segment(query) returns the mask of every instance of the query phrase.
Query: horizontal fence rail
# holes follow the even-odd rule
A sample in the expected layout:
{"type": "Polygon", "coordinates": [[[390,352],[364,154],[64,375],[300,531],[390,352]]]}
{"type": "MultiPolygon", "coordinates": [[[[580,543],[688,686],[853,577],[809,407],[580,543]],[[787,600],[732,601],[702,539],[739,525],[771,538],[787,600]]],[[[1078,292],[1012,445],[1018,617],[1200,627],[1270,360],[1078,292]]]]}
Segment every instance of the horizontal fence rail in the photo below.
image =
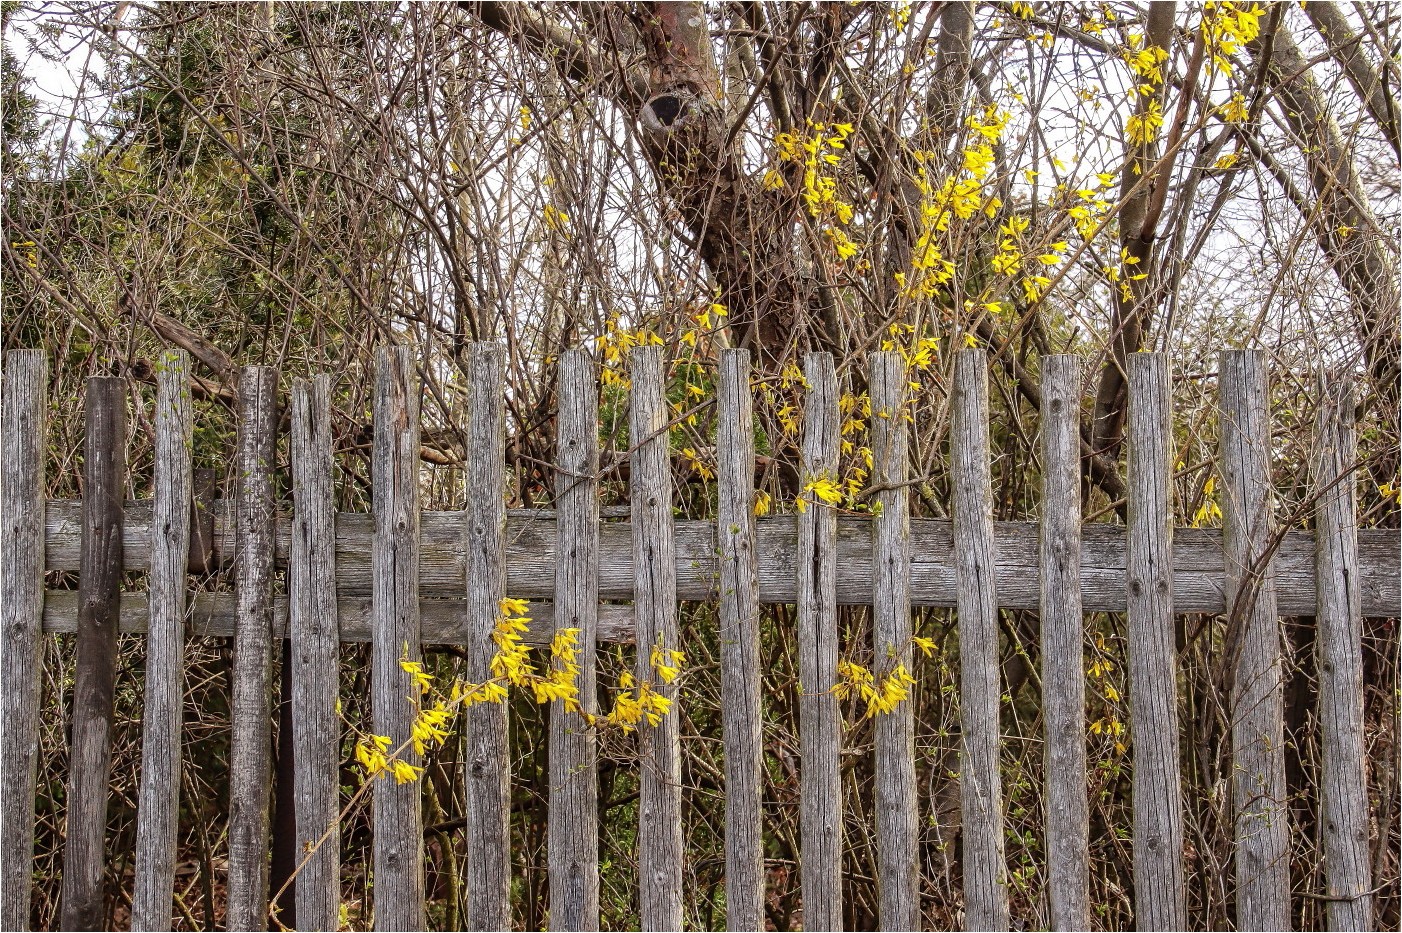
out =
{"type": "MultiPolygon", "coordinates": [[[[2,721],[6,817],[0,837],[0,920],[8,930],[29,925],[42,634],[76,634],[82,722],[73,732],[62,922],[78,929],[99,924],[116,632],[147,635],[146,700],[132,908],[136,929],[170,928],[177,834],[184,643],[195,637],[233,639],[227,923],[234,930],[268,925],[273,668],[282,645],[294,704],[295,787],[298,926],[314,930],[336,924],[340,905],[340,643],[369,642],[373,732],[411,747],[415,663],[426,644],[459,645],[473,681],[487,680],[499,659],[498,607],[505,596],[528,601],[523,642],[540,647],[578,631],[579,704],[595,714],[595,643],[636,644],[636,680],[649,681],[679,645],[679,604],[717,602],[726,780],[725,878],[729,929],[757,929],[765,920],[763,689],[758,621],[761,604],[792,604],[798,636],[798,878],[806,927],[840,930],[844,919],[844,721],[834,692],[843,645],[838,606],[872,606],[871,648],[880,679],[914,665],[911,607],[958,608],[962,892],[967,927],[1001,930],[1024,922],[1010,913],[1001,778],[999,610],[1038,610],[1045,695],[1048,894],[1054,928],[1084,928],[1088,915],[1084,613],[1125,613],[1129,635],[1135,912],[1140,929],[1183,929],[1186,919],[1176,614],[1222,614],[1236,682],[1219,701],[1231,716],[1237,916],[1244,926],[1272,928],[1290,920],[1289,831],[1281,772],[1281,617],[1318,615],[1323,784],[1325,897],[1333,923],[1365,929],[1373,916],[1363,780],[1361,618],[1402,616],[1397,531],[1357,528],[1352,404],[1346,385],[1322,386],[1314,471],[1318,534],[1276,525],[1270,480],[1268,373],[1259,354],[1231,351],[1222,361],[1224,530],[1172,525],[1173,446],[1169,366],[1164,354],[1136,354],[1128,363],[1127,524],[1083,523],[1079,499],[1080,360],[1066,355],[1044,359],[1043,523],[993,521],[987,364],[981,350],[960,351],[954,365],[950,442],[952,520],[910,517],[905,363],[897,352],[872,355],[874,515],[841,514],[810,491],[838,468],[838,373],[827,353],[807,356],[798,514],[754,517],[755,433],[747,352],[721,352],[717,416],[718,521],[675,517],[662,348],[638,347],[631,358],[629,508],[600,510],[598,367],[582,349],[562,356],[554,510],[505,509],[503,355],[489,343],[468,348],[467,509],[420,509],[419,387],[412,347],[382,347],[374,380],[373,513],[335,513],[329,379],[295,380],[290,397],[290,499],[277,502],[278,372],[261,366],[243,372],[233,497],[208,498],[190,467],[189,359],[175,350],[163,356],[157,408],[154,500],[121,501],[125,402],[118,379],[88,384],[89,456],[86,500],[43,499],[47,368],[36,351],[6,353],[3,402],[2,721]],[[186,574],[229,570],[234,592],[197,591],[186,574]],[[78,589],[45,589],[44,573],[78,574],[78,589]],[[146,573],[146,588],[120,581],[124,571],[146,573]]],[[[598,742],[595,727],[554,698],[549,730],[549,927],[597,929],[600,911],[598,742]]],[[[499,930],[511,924],[511,724],[507,705],[480,704],[465,710],[466,926],[499,930]]],[[[639,726],[639,916],[644,929],[680,929],[686,918],[680,713],[639,726]]],[[[898,706],[875,729],[875,867],[882,927],[908,930],[921,924],[920,800],[911,705],[898,706]]],[[[371,785],[374,921],[379,929],[425,928],[422,788],[382,777],[371,785]]],[[[655,694],[684,710],[687,691],[663,677],[655,694]]]]}
{"type": "MultiPolygon", "coordinates": [[[[1175,527],[1171,538],[1175,613],[1219,613],[1227,611],[1225,557],[1221,528],[1175,527]]],[[[508,593],[534,601],[553,598],[558,528],[553,511],[508,510],[505,538],[508,593]]],[[[1088,524],[1082,527],[1080,583],[1084,611],[1126,611],[1127,529],[1118,525],[1088,524]]],[[[939,519],[910,518],[910,598],[913,606],[956,607],[953,522],[939,519]]],[[[1039,608],[1039,525],[1028,522],[993,522],[998,606],[1005,609],[1039,608]]],[[[465,584],[465,560],[461,539],[465,511],[422,512],[419,584],[423,601],[460,595],[465,584]]],[[[754,531],[761,603],[794,603],[797,597],[798,516],[757,518],[754,531]]],[[[1398,534],[1386,529],[1358,529],[1361,610],[1365,616],[1396,616],[1402,596],[1397,567],[1399,552],[1398,534]]],[[[677,598],[688,601],[718,600],[721,580],[715,522],[676,521],[677,598]]],[[[1279,614],[1312,617],[1316,612],[1315,535],[1306,531],[1288,531],[1272,556],[1279,614]]],[[[844,605],[872,605],[872,518],[844,514],[837,518],[837,603],[844,605]]],[[[370,594],[370,558],[373,518],[361,512],[336,514],[336,586],[342,598],[370,594]]],[[[599,529],[598,598],[609,600],[632,600],[635,586],[631,523],[608,520],[599,529]]],[[[79,500],[49,500],[45,520],[45,561],[48,570],[78,571],[81,504],[79,500]]],[[[148,569],[150,503],[129,501],[123,526],[125,570],[142,571],[148,569]]],[[[231,566],[235,548],[231,502],[214,502],[214,559],[217,566],[231,566]]],[[[284,512],[277,517],[275,567],[289,567],[292,515],[284,512]]],[[[45,616],[56,632],[74,630],[60,615],[45,616]]],[[[210,594],[212,612],[222,595],[210,594]]],[[[344,640],[364,640],[343,631],[344,640]]]]}

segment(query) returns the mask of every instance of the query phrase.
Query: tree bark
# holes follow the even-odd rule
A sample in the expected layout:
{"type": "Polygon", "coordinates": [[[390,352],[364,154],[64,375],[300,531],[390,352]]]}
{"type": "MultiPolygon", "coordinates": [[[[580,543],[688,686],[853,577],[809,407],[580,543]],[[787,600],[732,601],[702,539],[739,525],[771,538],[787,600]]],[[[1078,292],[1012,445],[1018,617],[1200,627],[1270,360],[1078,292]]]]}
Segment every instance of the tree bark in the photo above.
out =
{"type": "Polygon", "coordinates": [[[751,348],[761,371],[772,370],[791,343],[798,343],[811,295],[797,262],[798,250],[793,221],[795,206],[793,193],[770,191],[742,170],[732,128],[726,115],[705,8],[701,2],[659,2],[646,4],[640,40],[647,71],[622,73],[576,35],[549,22],[532,10],[496,3],[465,3],[467,10],[520,47],[548,57],[562,76],[573,82],[601,83],[620,108],[638,113],[644,151],[658,183],[680,215],[702,259],[714,275],[739,344],[751,348]],[[612,71],[616,80],[603,80],[612,71]]]}
{"type": "Polygon", "coordinates": [[[654,2],[643,36],[649,64],[648,98],[638,110],[645,151],[655,174],[695,238],[700,256],[717,278],[732,328],[738,330],[741,344],[752,348],[762,369],[772,365],[792,339],[808,296],[797,266],[790,195],[763,189],[758,181],[743,172],[724,111],[704,5],[699,2],[654,2]]]}
{"type": "MultiPolygon", "coordinates": [[[[1141,349],[1145,325],[1152,310],[1152,272],[1156,223],[1153,185],[1139,185],[1142,174],[1153,172],[1159,175],[1159,184],[1167,184],[1172,165],[1158,166],[1159,146],[1156,138],[1128,146],[1121,181],[1121,192],[1135,192],[1125,199],[1119,218],[1122,288],[1112,287],[1114,307],[1111,323],[1110,355],[1103,365],[1093,415],[1091,446],[1094,452],[1116,456],[1123,437],[1128,395],[1125,366],[1129,355],[1141,349]],[[1148,273],[1149,277],[1136,280],[1130,277],[1148,273]]],[[[1147,48],[1171,49],[1176,8],[1176,2],[1151,3],[1144,42],[1147,48]]],[[[1141,116],[1152,102],[1161,102],[1163,97],[1162,86],[1153,96],[1136,95],[1136,106],[1141,116]]]]}
{"type": "MultiPolygon", "coordinates": [[[[1390,437],[1397,437],[1402,354],[1397,339],[1400,298],[1395,266],[1384,249],[1382,228],[1373,212],[1350,151],[1307,62],[1288,30],[1281,24],[1272,35],[1264,32],[1249,48],[1258,63],[1268,58],[1268,78],[1273,84],[1281,112],[1306,163],[1311,186],[1318,199],[1305,219],[1312,221],[1318,245],[1353,301],[1359,342],[1377,391],[1386,403],[1379,407],[1390,437]]],[[[1397,468],[1394,456],[1386,466],[1389,480],[1397,468]]]]}
{"type": "Polygon", "coordinates": [[[1396,153],[1402,154],[1402,136],[1399,132],[1398,104],[1394,97],[1389,94],[1379,75],[1363,54],[1360,47],[1361,37],[1354,33],[1338,4],[1327,0],[1315,0],[1304,5],[1304,11],[1329,46],[1331,54],[1358,95],[1368,113],[1376,123],[1396,153]]]}

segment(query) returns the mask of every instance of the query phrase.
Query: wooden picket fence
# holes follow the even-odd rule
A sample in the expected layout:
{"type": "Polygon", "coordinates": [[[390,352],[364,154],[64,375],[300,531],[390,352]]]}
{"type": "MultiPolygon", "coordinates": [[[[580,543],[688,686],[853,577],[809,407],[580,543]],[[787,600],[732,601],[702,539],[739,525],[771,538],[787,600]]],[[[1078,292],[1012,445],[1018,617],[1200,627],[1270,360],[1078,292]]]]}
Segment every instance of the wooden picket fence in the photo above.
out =
{"type": "MultiPolygon", "coordinates": [[[[1187,929],[1174,613],[1227,614],[1239,928],[1289,929],[1291,886],[1284,772],[1280,616],[1316,616],[1326,891],[1334,928],[1370,929],[1372,913],[1362,735],[1361,618],[1400,615],[1397,533],[1355,527],[1353,406],[1346,383],[1320,384],[1314,533],[1273,527],[1266,367],[1255,352],[1226,351],[1220,360],[1222,530],[1173,527],[1169,361],[1160,353],[1130,358],[1126,526],[1081,522],[1081,361],[1069,355],[1042,360],[1042,523],[992,521],[987,362],[978,349],[957,354],[951,403],[952,521],[910,518],[905,367],[897,352],[870,356],[873,514],[845,515],[815,499],[802,513],[756,519],[750,362],[745,350],[722,351],[717,374],[718,519],[675,521],[661,347],[632,351],[628,522],[600,522],[597,370],[587,351],[561,357],[554,511],[505,510],[503,353],[492,344],[474,344],[469,356],[465,510],[420,511],[420,392],[412,347],[381,348],[373,394],[372,514],[335,514],[329,378],[294,380],[291,391],[291,515],[274,501],[278,371],[254,366],[242,372],[233,498],[192,510],[190,367],[182,350],[164,353],[158,372],[153,499],[123,503],[125,383],[100,377],[89,381],[83,501],[45,501],[46,357],[38,350],[5,354],[3,413],[3,588],[0,927],[29,926],[42,634],[78,632],[60,923],[69,930],[100,926],[116,632],[146,632],[147,662],[132,919],[134,929],[170,929],[176,861],[184,642],[195,636],[234,638],[228,849],[228,929],[267,927],[273,648],[290,637],[297,851],[310,853],[296,880],[296,917],[301,929],[336,929],[340,896],[338,668],[341,641],[371,642],[373,731],[404,741],[414,714],[401,658],[435,642],[464,646],[468,679],[488,679],[500,599],[507,594],[533,599],[531,642],[548,643],[556,627],[580,629],[580,701],[595,710],[595,641],[635,641],[639,680],[652,679],[648,647],[678,648],[678,600],[718,600],[726,790],[725,903],[730,930],[763,929],[760,604],[795,604],[800,681],[802,902],[805,928],[836,931],[842,924],[841,716],[835,696],[839,604],[871,606],[877,676],[912,658],[912,605],[958,608],[964,921],[968,929],[1009,929],[999,751],[998,609],[1040,610],[1046,747],[1045,830],[1050,918],[1055,929],[1090,929],[1083,612],[1127,613],[1133,771],[1133,868],[1136,924],[1143,930],[1187,929]],[[234,594],[189,593],[190,565],[234,568],[234,594]],[[77,592],[45,591],[45,571],[78,572],[77,592]],[[120,593],[124,571],[145,571],[147,591],[120,593]],[[286,569],[286,595],[274,594],[277,570],[286,569]]],[[[597,929],[599,914],[596,737],[578,716],[550,716],[548,860],[551,929],[597,929]]],[[[506,704],[479,704],[466,711],[467,928],[510,929],[510,781],[506,704]]],[[[876,719],[874,775],[879,906],[883,929],[920,928],[918,816],[912,703],[876,719]]],[[[682,929],[684,858],[678,716],[640,727],[639,908],[644,930],[682,929]]],[[[426,928],[420,786],[378,779],[372,789],[374,926],[388,931],[426,928]]],[[[840,446],[837,379],[830,355],[806,357],[801,477],[836,474],[840,446]]]]}

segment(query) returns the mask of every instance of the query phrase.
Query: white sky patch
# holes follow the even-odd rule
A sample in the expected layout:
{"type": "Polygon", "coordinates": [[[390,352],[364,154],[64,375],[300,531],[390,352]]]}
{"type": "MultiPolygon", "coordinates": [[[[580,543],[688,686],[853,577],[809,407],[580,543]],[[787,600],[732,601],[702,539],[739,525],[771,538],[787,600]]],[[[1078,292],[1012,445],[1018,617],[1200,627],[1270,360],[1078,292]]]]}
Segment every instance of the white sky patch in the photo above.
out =
{"type": "Polygon", "coordinates": [[[84,144],[93,128],[102,124],[111,104],[111,91],[106,82],[106,64],[92,41],[97,30],[91,22],[84,22],[67,5],[39,4],[22,8],[6,21],[3,36],[5,47],[16,60],[26,81],[25,91],[35,99],[42,130],[47,137],[51,151],[69,156],[84,144]]]}

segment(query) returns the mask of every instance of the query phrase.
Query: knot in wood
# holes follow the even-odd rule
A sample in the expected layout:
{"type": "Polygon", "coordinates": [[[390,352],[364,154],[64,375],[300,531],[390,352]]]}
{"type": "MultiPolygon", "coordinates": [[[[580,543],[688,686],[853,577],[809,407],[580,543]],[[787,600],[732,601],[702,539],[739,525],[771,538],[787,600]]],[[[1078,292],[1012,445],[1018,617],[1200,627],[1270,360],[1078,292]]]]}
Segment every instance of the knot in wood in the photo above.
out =
{"type": "Polygon", "coordinates": [[[687,84],[677,84],[653,96],[641,106],[640,118],[645,130],[652,133],[671,133],[697,121],[702,109],[702,100],[696,88],[687,84]]]}

